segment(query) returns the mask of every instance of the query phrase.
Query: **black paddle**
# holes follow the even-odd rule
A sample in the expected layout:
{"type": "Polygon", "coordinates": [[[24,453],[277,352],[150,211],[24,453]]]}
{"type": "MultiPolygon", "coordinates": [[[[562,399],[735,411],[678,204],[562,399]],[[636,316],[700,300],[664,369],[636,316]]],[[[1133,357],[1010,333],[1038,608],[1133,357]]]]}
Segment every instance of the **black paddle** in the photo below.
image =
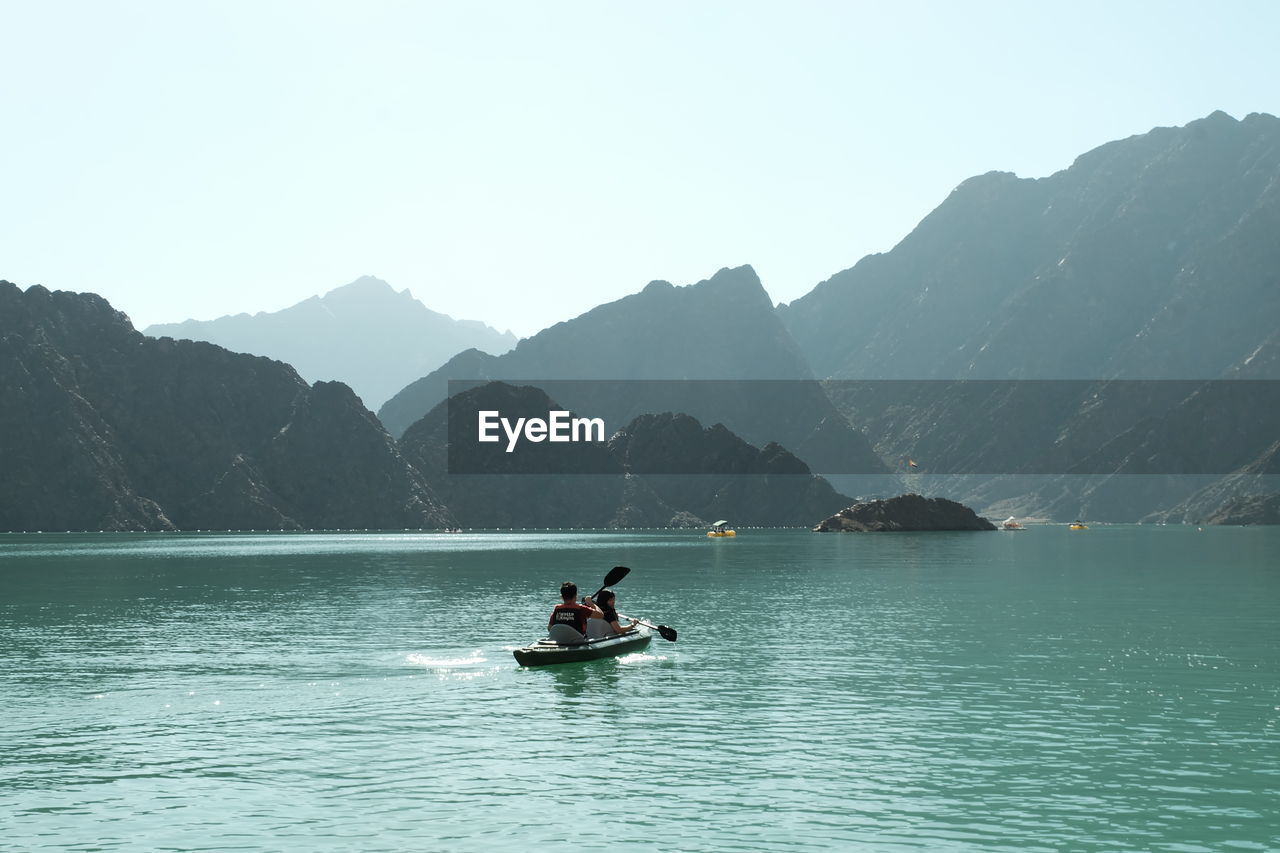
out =
{"type": "Polygon", "coordinates": [[[605,577],[601,587],[591,598],[593,601],[608,587],[616,584],[626,577],[631,570],[627,567],[623,566],[615,566],[605,577]]]}
{"type": "MultiPolygon", "coordinates": [[[[592,597],[593,601],[607,588],[618,583],[629,574],[630,568],[623,566],[615,566],[605,577],[603,585],[592,597]]],[[[663,638],[671,642],[677,642],[677,631],[665,625],[654,625],[637,619],[640,624],[656,629],[663,638]]]]}
{"type": "MultiPolygon", "coordinates": [[[[636,621],[640,624],[650,628],[656,629],[662,637],[664,639],[671,642],[676,642],[678,635],[676,630],[664,625],[656,625],[637,619],[636,621]]],[[[630,617],[622,617],[625,618],[632,618],[630,617]]]]}

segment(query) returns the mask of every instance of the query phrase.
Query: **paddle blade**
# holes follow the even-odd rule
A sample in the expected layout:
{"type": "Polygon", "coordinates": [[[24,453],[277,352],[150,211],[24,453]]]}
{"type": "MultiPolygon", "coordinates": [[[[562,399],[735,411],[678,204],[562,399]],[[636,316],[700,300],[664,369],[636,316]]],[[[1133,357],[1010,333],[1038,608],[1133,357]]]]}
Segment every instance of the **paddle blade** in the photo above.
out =
{"type": "Polygon", "coordinates": [[[608,587],[616,584],[629,574],[630,568],[623,566],[616,566],[607,574],[601,587],[592,597],[592,599],[598,598],[603,591],[608,587]]]}
{"type": "Polygon", "coordinates": [[[677,642],[677,631],[674,629],[664,625],[657,626],[658,631],[662,638],[671,642],[677,642]]]}

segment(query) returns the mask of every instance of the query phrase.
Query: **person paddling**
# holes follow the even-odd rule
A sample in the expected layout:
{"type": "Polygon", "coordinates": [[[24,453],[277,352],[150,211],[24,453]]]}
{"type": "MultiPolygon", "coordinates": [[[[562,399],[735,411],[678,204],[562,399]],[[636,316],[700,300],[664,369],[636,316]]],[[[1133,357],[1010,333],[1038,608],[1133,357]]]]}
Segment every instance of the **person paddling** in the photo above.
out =
{"type": "Polygon", "coordinates": [[[601,618],[607,623],[610,630],[615,634],[621,634],[634,628],[640,623],[637,619],[630,619],[630,625],[626,627],[620,626],[618,613],[615,608],[616,595],[611,589],[605,589],[600,592],[596,603],[602,612],[601,618]]]}
{"type": "Polygon", "coordinates": [[[584,598],[582,604],[576,603],[578,587],[572,582],[566,581],[561,585],[560,592],[563,601],[553,609],[548,624],[549,631],[554,625],[563,624],[573,628],[585,636],[587,632],[587,619],[592,618],[602,618],[605,613],[588,597],[584,598]]]}

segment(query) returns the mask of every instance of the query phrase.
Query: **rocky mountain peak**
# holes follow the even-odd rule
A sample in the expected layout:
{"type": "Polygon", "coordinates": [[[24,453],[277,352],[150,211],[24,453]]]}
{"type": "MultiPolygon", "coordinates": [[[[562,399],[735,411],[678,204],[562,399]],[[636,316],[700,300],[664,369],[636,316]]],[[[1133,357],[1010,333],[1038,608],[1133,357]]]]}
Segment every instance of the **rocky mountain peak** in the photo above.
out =
{"type": "Polygon", "coordinates": [[[399,291],[383,280],[367,274],[322,296],[314,296],[282,311],[222,318],[212,321],[154,325],[145,330],[150,335],[210,341],[233,350],[269,356],[290,363],[309,381],[339,380],[351,386],[368,406],[377,407],[406,384],[440,366],[457,353],[474,347],[499,354],[515,346],[516,338],[479,323],[457,321],[422,304],[407,289],[399,291]]]}
{"type": "MultiPolygon", "coordinates": [[[[364,275],[349,283],[332,289],[324,294],[322,299],[327,300],[338,298],[351,298],[372,299],[397,294],[396,290],[386,281],[371,275],[364,275]]],[[[408,289],[398,292],[402,295],[409,295],[408,289]]]]}

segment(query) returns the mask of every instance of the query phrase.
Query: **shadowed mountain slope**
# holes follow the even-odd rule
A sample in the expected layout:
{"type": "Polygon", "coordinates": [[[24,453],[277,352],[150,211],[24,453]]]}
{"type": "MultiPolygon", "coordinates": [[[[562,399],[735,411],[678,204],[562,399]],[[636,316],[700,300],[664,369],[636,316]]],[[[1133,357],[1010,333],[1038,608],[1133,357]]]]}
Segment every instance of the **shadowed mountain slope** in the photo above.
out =
{"type": "Polygon", "coordinates": [[[1275,336],[1280,312],[1280,239],[1280,118],[1256,113],[1239,122],[1220,112],[1180,128],[1163,128],[1102,146],[1078,158],[1070,168],[1036,181],[996,171],[964,182],[889,253],[870,256],[777,311],[819,377],[890,379],[1098,379],[1102,378],[1189,379],[1218,378],[1275,336]]]}
{"type": "Polygon", "coordinates": [[[264,358],[233,353],[208,343],[149,338],[135,331],[126,317],[94,294],[73,294],[0,282],[0,384],[7,398],[0,412],[0,530],[286,529],[345,527],[395,528],[448,525],[453,520],[373,416],[344,384],[323,382],[309,387],[290,366],[264,358]]]}
{"type": "MultiPolygon", "coordinates": [[[[1093,380],[1280,380],[1277,341],[1280,315],[1280,118],[1254,113],[1240,122],[1219,111],[1203,119],[1109,143],[1079,157],[1071,167],[1038,181],[995,172],[965,181],[890,252],[865,258],[777,312],[844,415],[865,432],[882,459],[917,459],[929,471],[1077,474],[1086,479],[1038,483],[1029,493],[1019,483],[953,482],[951,494],[969,504],[976,488],[1010,501],[1003,509],[1020,513],[1135,520],[1185,505],[1188,520],[1210,513],[1209,495],[1227,499],[1204,478],[1260,468],[1275,435],[1274,390],[1256,384],[1257,402],[1219,386],[1093,384],[1093,380]],[[859,384],[857,380],[1087,380],[1030,390],[1028,386],[922,389],[918,382],[859,384]],[[1206,402],[1240,397],[1230,408],[1207,406],[1206,402]],[[1140,482],[1127,474],[1180,476],[1140,482]]],[[[1240,476],[1233,483],[1264,488],[1256,478],[1240,476]]]]}
{"type": "Polygon", "coordinates": [[[460,521],[467,526],[518,526],[659,527],[700,525],[724,517],[746,525],[808,525],[850,502],[789,452],[774,443],[757,449],[719,424],[706,428],[688,415],[667,413],[642,415],[604,441],[580,443],[523,442],[508,453],[504,442],[488,444],[474,440],[477,411],[501,411],[508,418],[545,418],[550,411],[564,408],[538,388],[493,382],[460,393],[438,405],[405,433],[400,443],[404,453],[426,475],[460,521]]]}

